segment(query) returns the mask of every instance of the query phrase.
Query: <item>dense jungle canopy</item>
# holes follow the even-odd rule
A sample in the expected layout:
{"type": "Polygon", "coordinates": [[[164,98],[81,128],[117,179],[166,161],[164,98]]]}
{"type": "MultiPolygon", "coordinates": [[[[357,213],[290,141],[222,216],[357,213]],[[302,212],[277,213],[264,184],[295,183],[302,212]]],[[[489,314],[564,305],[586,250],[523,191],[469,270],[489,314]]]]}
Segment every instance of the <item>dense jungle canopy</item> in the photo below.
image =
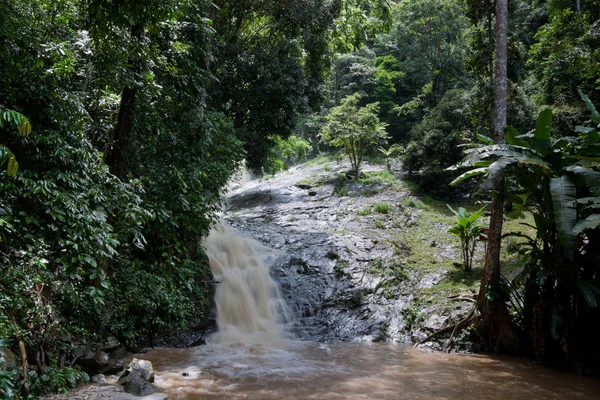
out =
{"type": "Polygon", "coordinates": [[[594,326],[600,297],[600,116],[593,105],[600,106],[600,0],[512,0],[508,8],[506,140],[494,137],[496,30],[496,1],[454,0],[146,0],[0,0],[0,327],[0,346],[18,354],[18,368],[0,369],[0,396],[22,398],[60,390],[85,377],[75,366],[75,344],[100,342],[109,333],[131,348],[152,342],[154,334],[208,315],[212,304],[212,278],[201,242],[218,218],[224,188],[243,163],[257,174],[272,174],[314,155],[341,147],[357,163],[354,174],[357,179],[363,154],[373,156],[395,144],[408,176],[423,193],[443,198],[475,196],[488,200],[499,192],[489,184],[500,172],[504,178],[502,206],[509,212],[528,212],[534,216],[536,233],[523,249],[523,270],[518,280],[506,285],[498,278],[486,283],[488,302],[509,309],[500,324],[520,337],[517,344],[498,341],[488,349],[529,355],[541,361],[569,366],[600,365],[600,346],[594,326]],[[451,166],[476,168],[467,175],[484,177],[467,185],[449,185],[464,171],[451,166]],[[509,313],[511,289],[522,297],[519,313],[509,313]]]}

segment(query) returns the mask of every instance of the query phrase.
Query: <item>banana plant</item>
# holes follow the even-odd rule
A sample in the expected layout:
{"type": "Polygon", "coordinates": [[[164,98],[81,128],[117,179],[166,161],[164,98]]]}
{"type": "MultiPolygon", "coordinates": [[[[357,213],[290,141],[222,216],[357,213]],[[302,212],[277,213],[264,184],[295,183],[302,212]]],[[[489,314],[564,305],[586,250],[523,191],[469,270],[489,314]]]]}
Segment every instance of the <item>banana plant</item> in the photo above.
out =
{"type": "MultiPolygon", "coordinates": [[[[589,307],[597,307],[596,297],[600,296],[599,281],[591,271],[598,267],[600,256],[596,241],[600,239],[600,115],[589,99],[580,92],[582,98],[591,113],[593,123],[591,127],[578,126],[576,130],[577,136],[553,138],[551,134],[552,120],[552,110],[545,110],[540,113],[534,131],[522,135],[512,128],[508,128],[506,135],[507,144],[494,144],[490,143],[466,150],[462,161],[449,169],[464,168],[470,169],[454,180],[452,185],[476,176],[491,179],[501,173],[506,179],[508,192],[506,198],[518,206],[530,210],[533,214],[537,238],[526,241],[531,247],[525,269],[529,276],[529,282],[533,282],[542,290],[558,292],[560,287],[572,294],[578,291],[589,307]]],[[[561,304],[557,309],[564,310],[575,307],[576,302],[561,304]]]]}
{"type": "Polygon", "coordinates": [[[396,152],[402,151],[401,150],[401,149],[398,145],[394,144],[387,149],[382,146],[379,147],[378,150],[381,154],[382,153],[386,160],[386,167],[389,172],[391,169],[391,156],[396,152]]]}
{"type": "Polygon", "coordinates": [[[521,135],[512,128],[508,128],[506,135],[507,144],[491,144],[466,150],[464,160],[449,169],[464,168],[472,168],[453,180],[452,185],[481,174],[489,180],[498,174],[504,174],[516,183],[515,192],[508,198],[523,206],[526,198],[534,199],[537,234],[554,229],[566,256],[571,260],[575,250],[575,237],[586,230],[598,228],[600,224],[600,216],[597,212],[600,208],[600,116],[596,109],[586,96],[581,95],[592,114],[592,119],[599,127],[577,127],[578,137],[564,137],[556,139],[551,138],[552,112],[548,109],[540,112],[534,132],[521,135]]]}
{"type": "Polygon", "coordinates": [[[468,213],[465,208],[461,207],[457,211],[447,204],[447,206],[450,210],[457,218],[457,224],[449,229],[448,232],[459,238],[461,242],[461,248],[463,260],[463,265],[466,272],[470,272],[472,269],[472,262],[475,249],[476,241],[482,233],[483,227],[477,223],[483,212],[484,207],[471,214],[468,213]]]}

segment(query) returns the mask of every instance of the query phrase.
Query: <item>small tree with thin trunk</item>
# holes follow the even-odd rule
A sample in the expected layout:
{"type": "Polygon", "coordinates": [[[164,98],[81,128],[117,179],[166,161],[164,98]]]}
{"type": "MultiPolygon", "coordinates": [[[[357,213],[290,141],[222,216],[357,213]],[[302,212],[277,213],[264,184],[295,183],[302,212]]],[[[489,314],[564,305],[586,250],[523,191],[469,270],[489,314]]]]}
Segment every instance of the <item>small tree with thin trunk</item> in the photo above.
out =
{"type": "Polygon", "coordinates": [[[357,93],[346,97],[342,100],[340,105],[332,108],[326,118],[326,122],[320,133],[322,141],[336,147],[341,147],[349,157],[354,176],[358,181],[360,174],[360,167],[362,162],[364,151],[367,146],[386,142],[389,137],[385,129],[387,124],[380,122],[377,115],[378,111],[379,103],[370,103],[363,107],[358,106],[360,95],[357,93]]]}

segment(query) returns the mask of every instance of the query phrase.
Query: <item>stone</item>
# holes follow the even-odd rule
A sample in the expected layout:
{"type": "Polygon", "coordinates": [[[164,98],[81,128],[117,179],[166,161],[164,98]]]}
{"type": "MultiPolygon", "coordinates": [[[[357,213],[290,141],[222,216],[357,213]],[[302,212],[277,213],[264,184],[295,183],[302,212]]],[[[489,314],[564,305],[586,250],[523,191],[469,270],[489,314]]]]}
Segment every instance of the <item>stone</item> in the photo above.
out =
{"type": "Polygon", "coordinates": [[[154,382],[154,374],[152,364],[149,360],[142,360],[134,358],[129,365],[127,369],[121,376],[118,383],[122,384],[126,382],[129,376],[134,375],[138,375],[144,380],[151,383],[154,382]]]}
{"type": "Polygon", "coordinates": [[[110,352],[115,350],[119,347],[121,347],[121,343],[113,336],[108,336],[105,340],[104,344],[102,345],[104,346],[103,350],[107,352],[110,352]]]}
{"type": "Polygon", "coordinates": [[[136,371],[127,376],[130,378],[123,384],[123,390],[128,393],[140,396],[145,396],[153,394],[157,389],[155,386],[141,378],[139,371],[136,371]]]}
{"type": "Polygon", "coordinates": [[[99,374],[101,369],[101,365],[95,357],[95,353],[89,352],[78,359],[77,363],[81,369],[83,371],[89,375],[89,376],[93,376],[99,374]]]}
{"type": "Polygon", "coordinates": [[[17,367],[17,358],[15,354],[10,350],[6,348],[0,348],[0,369],[13,369],[17,367]]]}
{"type": "Polygon", "coordinates": [[[91,383],[100,384],[106,384],[107,382],[105,375],[101,374],[98,374],[91,377],[90,380],[91,383]]]}
{"type": "Polygon", "coordinates": [[[444,316],[436,315],[434,314],[429,317],[423,324],[424,327],[431,330],[436,331],[440,329],[441,329],[448,319],[448,317],[444,316]]]}
{"type": "Polygon", "coordinates": [[[118,384],[122,385],[125,392],[136,395],[145,396],[153,393],[158,389],[150,383],[154,382],[154,374],[151,361],[141,360],[134,358],[125,372],[121,376],[118,381],[118,384]]]}
{"type": "Polygon", "coordinates": [[[104,374],[111,375],[117,374],[123,371],[124,369],[123,360],[119,358],[113,358],[111,357],[105,365],[101,368],[101,372],[104,374]]]}
{"type": "Polygon", "coordinates": [[[100,365],[107,364],[109,361],[109,355],[106,353],[102,351],[96,351],[94,354],[94,358],[100,365]]]}

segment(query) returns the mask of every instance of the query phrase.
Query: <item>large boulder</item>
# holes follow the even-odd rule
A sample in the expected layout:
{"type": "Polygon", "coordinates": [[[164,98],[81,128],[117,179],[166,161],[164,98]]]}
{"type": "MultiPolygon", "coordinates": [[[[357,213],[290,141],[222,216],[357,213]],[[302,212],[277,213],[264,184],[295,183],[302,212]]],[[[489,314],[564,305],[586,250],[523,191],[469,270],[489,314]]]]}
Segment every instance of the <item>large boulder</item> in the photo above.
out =
{"type": "Polygon", "coordinates": [[[124,391],[131,394],[144,396],[152,394],[157,390],[156,386],[152,385],[154,381],[154,373],[151,362],[146,360],[141,360],[134,358],[126,370],[119,379],[118,383],[123,386],[124,391]]]}
{"type": "Polygon", "coordinates": [[[113,354],[109,355],[103,351],[97,351],[95,352],[89,352],[78,359],[78,364],[82,370],[90,376],[101,374],[109,375],[116,374],[124,370],[123,362],[121,358],[114,358],[113,354]]]}

